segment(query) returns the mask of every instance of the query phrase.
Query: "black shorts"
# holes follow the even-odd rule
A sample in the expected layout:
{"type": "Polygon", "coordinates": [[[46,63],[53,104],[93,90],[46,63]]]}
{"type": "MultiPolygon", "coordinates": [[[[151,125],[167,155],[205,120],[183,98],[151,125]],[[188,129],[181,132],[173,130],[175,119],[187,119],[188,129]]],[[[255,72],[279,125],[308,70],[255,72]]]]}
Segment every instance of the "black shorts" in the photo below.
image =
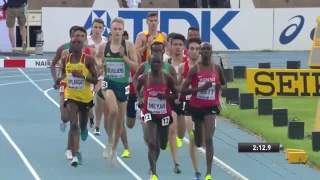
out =
{"type": "Polygon", "coordinates": [[[191,112],[190,114],[189,110],[190,112],[189,107],[189,100],[185,100],[184,102],[183,100],[183,107],[184,115],[187,116],[191,116],[191,112]]]}
{"type": "Polygon", "coordinates": [[[85,111],[90,109],[95,106],[94,105],[93,101],[91,101],[87,103],[82,102],[71,99],[65,99],[64,105],[65,109],[68,103],[73,103],[77,105],[80,112],[81,111],[85,111]]]}
{"type": "Polygon", "coordinates": [[[196,108],[190,105],[187,106],[188,113],[190,113],[192,117],[192,121],[202,121],[204,120],[204,116],[209,115],[218,114],[220,112],[219,105],[217,105],[209,107],[200,108],[196,108]]]}
{"type": "Polygon", "coordinates": [[[153,115],[149,113],[145,114],[143,116],[143,122],[145,123],[149,121],[150,121],[157,124],[160,127],[168,126],[173,123],[173,119],[171,115],[169,116],[164,117],[162,118],[156,117],[153,115]]]}
{"type": "Polygon", "coordinates": [[[180,100],[180,104],[176,104],[175,101],[171,101],[170,103],[171,103],[172,112],[173,111],[179,116],[180,115],[184,115],[183,104],[182,100],[181,102],[180,100]]]}
{"type": "Polygon", "coordinates": [[[132,118],[136,118],[136,112],[138,108],[137,105],[137,98],[136,94],[130,94],[128,98],[128,101],[126,111],[127,117],[132,118]]]}

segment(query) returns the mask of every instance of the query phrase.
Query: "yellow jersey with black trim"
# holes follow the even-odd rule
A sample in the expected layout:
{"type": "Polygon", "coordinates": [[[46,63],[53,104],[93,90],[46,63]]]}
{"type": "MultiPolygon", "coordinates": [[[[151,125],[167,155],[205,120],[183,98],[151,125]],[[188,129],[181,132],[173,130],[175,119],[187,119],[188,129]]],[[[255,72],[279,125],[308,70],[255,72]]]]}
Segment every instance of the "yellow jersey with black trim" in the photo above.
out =
{"type": "Polygon", "coordinates": [[[72,72],[77,71],[86,76],[87,77],[91,76],[90,72],[87,68],[85,64],[86,54],[83,53],[79,62],[80,63],[71,63],[71,60],[72,54],[69,54],[66,61],[66,79],[67,85],[65,91],[65,99],[70,99],[81,102],[88,103],[91,101],[93,101],[94,97],[91,88],[91,83],[87,82],[85,79],[74,77],[72,76],[72,72]]]}
{"type": "MultiPolygon", "coordinates": [[[[166,40],[161,31],[158,31],[158,36],[154,38],[153,42],[160,42],[164,44],[166,43],[166,40]]],[[[146,59],[148,59],[151,53],[150,47],[149,49],[148,47],[142,55],[142,62],[144,62],[149,61],[146,59]]],[[[151,35],[149,32],[150,31],[145,30],[145,31],[142,32],[145,34],[147,41],[148,39],[151,35]]]]}

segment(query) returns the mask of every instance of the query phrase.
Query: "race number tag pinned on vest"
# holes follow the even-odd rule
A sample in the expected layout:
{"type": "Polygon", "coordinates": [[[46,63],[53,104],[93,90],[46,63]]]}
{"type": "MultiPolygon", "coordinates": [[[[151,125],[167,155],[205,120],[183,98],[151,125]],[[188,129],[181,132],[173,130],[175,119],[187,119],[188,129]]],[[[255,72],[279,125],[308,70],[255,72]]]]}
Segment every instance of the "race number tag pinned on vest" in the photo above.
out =
{"type": "Polygon", "coordinates": [[[124,78],[125,76],[125,66],[124,62],[107,62],[106,64],[107,68],[106,66],[107,71],[106,74],[107,72],[107,77],[110,78],[124,78]]]}
{"type": "Polygon", "coordinates": [[[168,101],[164,100],[160,100],[157,98],[152,97],[148,97],[148,105],[147,107],[148,111],[152,113],[153,114],[165,114],[167,113],[166,102],[168,101]]]}
{"type": "Polygon", "coordinates": [[[105,90],[106,89],[108,88],[108,82],[104,81],[103,80],[101,87],[101,89],[105,90]]]}
{"type": "Polygon", "coordinates": [[[170,122],[170,116],[165,116],[167,117],[162,118],[162,126],[168,126],[170,122]]]}
{"type": "Polygon", "coordinates": [[[64,86],[60,86],[59,90],[61,93],[64,92],[64,86]]]}
{"type": "Polygon", "coordinates": [[[125,95],[128,95],[130,91],[130,86],[126,86],[125,89],[125,95]]]}
{"type": "Polygon", "coordinates": [[[192,95],[187,95],[186,98],[186,100],[190,100],[190,99],[192,95]]]}
{"type": "Polygon", "coordinates": [[[80,90],[85,88],[85,79],[75,77],[74,78],[70,72],[68,75],[68,88],[72,89],[76,89],[80,90]]]}
{"type": "MultiPolygon", "coordinates": [[[[208,89],[203,91],[199,91],[197,94],[197,98],[199,99],[208,100],[214,100],[215,98],[215,83],[212,83],[212,87],[211,87],[208,89]]],[[[199,82],[198,85],[198,87],[202,87],[206,82],[199,82]]]]}
{"type": "Polygon", "coordinates": [[[148,114],[144,114],[143,119],[144,117],[144,121],[145,123],[153,119],[152,118],[152,117],[150,113],[146,113],[148,114]]]}

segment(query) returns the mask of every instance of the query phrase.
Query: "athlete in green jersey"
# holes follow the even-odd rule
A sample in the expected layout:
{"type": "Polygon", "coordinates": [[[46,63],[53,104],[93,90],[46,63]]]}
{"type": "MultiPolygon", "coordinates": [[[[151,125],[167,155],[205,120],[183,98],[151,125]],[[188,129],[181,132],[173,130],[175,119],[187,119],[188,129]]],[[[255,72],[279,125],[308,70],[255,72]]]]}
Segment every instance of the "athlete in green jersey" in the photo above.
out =
{"type": "Polygon", "coordinates": [[[122,40],[122,36],[124,32],[124,20],[121,18],[114,18],[111,23],[111,32],[112,36],[109,41],[102,44],[99,47],[98,53],[96,55],[97,61],[100,60],[104,65],[104,79],[101,83],[101,92],[99,93],[100,97],[104,96],[107,112],[107,118],[105,118],[105,125],[108,136],[108,143],[103,153],[104,157],[108,158],[110,155],[110,159],[113,166],[116,162],[117,154],[117,147],[120,137],[123,126],[124,117],[126,113],[127,99],[129,92],[129,87],[130,69],[136,70],[138,67],[138,62],[136,52],[133,43],[127,40],[122,40]],[[114,131],[114,138],[113,135],[113,129],[114,131]]]}

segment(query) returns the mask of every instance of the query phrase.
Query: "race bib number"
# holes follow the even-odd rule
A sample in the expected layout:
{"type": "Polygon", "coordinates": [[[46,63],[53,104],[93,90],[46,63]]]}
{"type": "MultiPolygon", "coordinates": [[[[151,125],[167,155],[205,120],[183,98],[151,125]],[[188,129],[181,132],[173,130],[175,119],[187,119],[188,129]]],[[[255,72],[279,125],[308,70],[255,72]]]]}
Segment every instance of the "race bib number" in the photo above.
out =
{"type": "Polygon", "coordinates": [[[69,73],[68,76],[68,88],[73,89],[81,90],[85,88],[85,80],[81,78],[73,77],[71,73],[69,73]]]}
{"type": "Polygon", "coordinates": [[[101,87],[101,89],[105,90],[106,89],[108,88],[108,82],[104,81],[103,80],[101,87]]]}
{"type": "Polygon", "coordinates": [[[107,77],[110,78],[124,78],[125,76],[125,66],[124,62],[107,62],[106,65],[107,72],[105,73],[107,73],[107,77]]]}
{"type": "Polygon", "coordinates": [[[167,117],[162,118],[161,122],[162,120],[162,126],[168,126],[170,122],[170,116],[165,116],[167,117]]]}
{"type": "Polygon", "coordinates": [[[166,114],[167,112],[166,104],[166,100],[161,100],[157,98],[152,97],[148,97],[148,102],[147,107],[148,111],[152,113],[153,114],[166,114]]]}
{"type": "Polygon", "coordinates": [[[64,92],[64,86],[60,86],[59,90],[61,93],[64,92]]]}
{"type": "Polygon", "coordinates": [[[145,123],[153,119],[152,118],[152,117],[150,113],[145,114],[143,115],[144,121],[145,123]]]}
{"type": "Polygon", "coordinates": [[[130,86],[126,86],[125,89],[125,95],[128,95],[130,91],[130,86]]]}
{"type": "Polygon", "coordinates": [[[186,98],[186,100],[190,100],[192,95],[187,95],[186,98]]]}
{"type": "MultiPolygon", "coordinates": [[[[199,99],[208,100],[214,100],[215,98],[215,83],[213,83],[212,87],[211,87],[208,89],[203,91],[199,91],[197,94],[197,98],[199,99]]],[[[206,83],[204,82],[199,82],[198,85],[198,87],[200,87],[204,85],[206,83]]]]}
{"type": "Polygon", "coordinates": [[[135,110],[136,110],[140,109],[138,107],[138,102],[135,102],[135,110]]]}

